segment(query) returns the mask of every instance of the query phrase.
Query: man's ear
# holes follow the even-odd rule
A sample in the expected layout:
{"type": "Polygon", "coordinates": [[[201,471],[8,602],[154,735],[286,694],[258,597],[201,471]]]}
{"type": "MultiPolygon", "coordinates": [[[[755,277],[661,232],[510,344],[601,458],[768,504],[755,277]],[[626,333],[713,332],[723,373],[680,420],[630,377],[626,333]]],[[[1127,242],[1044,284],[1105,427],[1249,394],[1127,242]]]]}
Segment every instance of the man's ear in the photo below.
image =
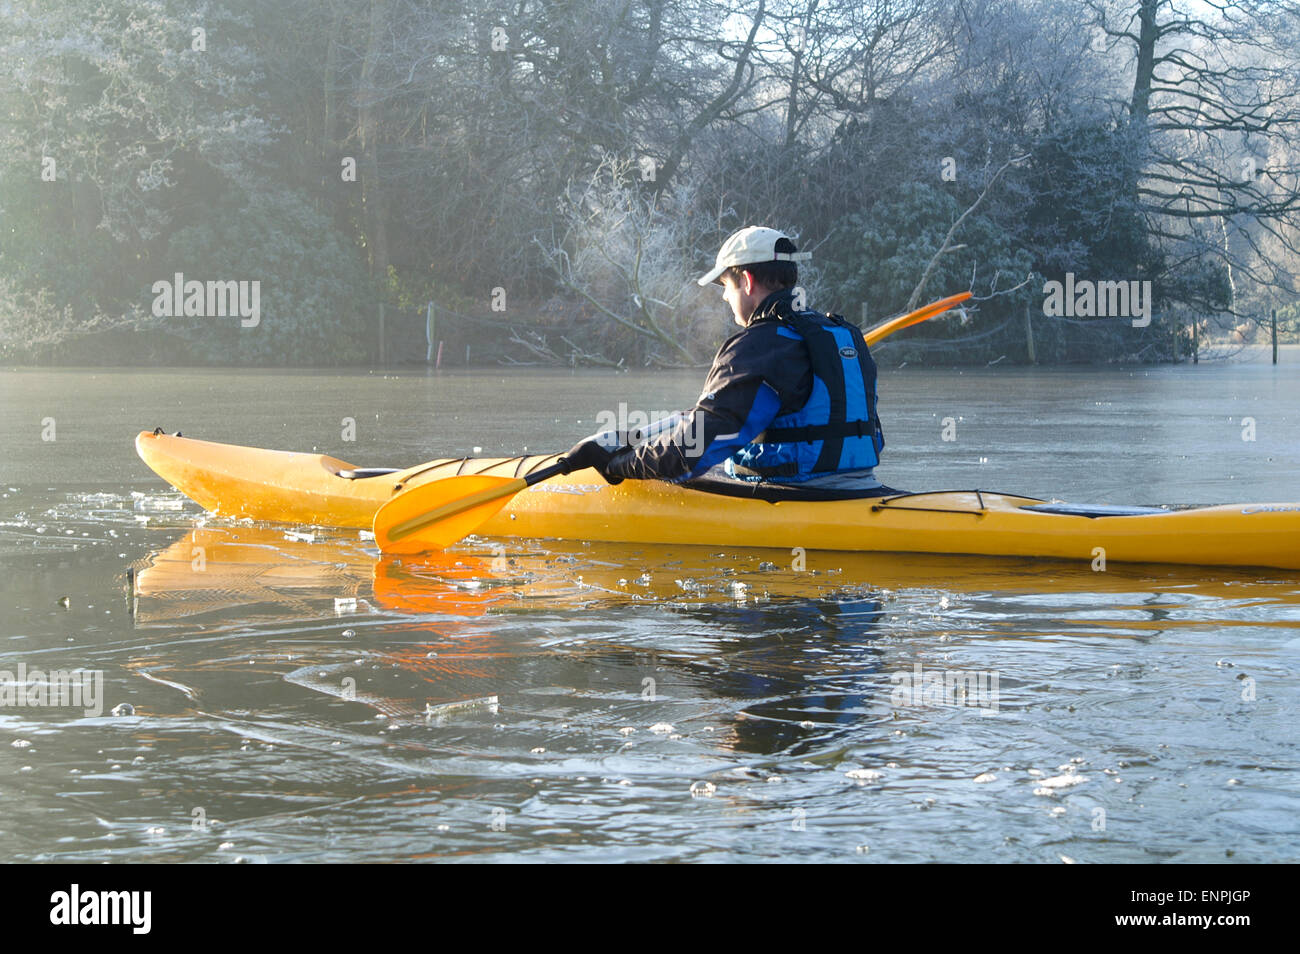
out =
{"type": "Polygon", "coordinates": [[[753,273],[747,270],[742,272],[742,276],[743,290],[746,295],[752,295],[756,287],[756,282],[753,273]]]}

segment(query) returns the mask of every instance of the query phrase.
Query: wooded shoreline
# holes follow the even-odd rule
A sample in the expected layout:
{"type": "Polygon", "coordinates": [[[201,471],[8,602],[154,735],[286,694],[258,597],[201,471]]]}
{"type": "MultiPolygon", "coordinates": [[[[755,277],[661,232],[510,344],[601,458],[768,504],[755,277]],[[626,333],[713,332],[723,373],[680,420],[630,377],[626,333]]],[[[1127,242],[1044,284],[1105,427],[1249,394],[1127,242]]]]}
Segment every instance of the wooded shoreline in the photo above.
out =
{"type": "Polygon", "coordinates": [[[1179,361],[1212,338],[1269,336],[1275,310],[1282,342],[1300,325],[1300,179],[1293,144],[1300,140],[1300,15],[1293,5],[1244,0],[1230,19],[1210,9],[1197,18],[1168,0],[1088,0],[1082,3],[909,0],[886,5],[722,0],[429,4],[415,0],[215,0],[201,17],[184,4],[141,0],[16,1],[0,14],[0,361],[278,366],[442,363],[681,367],[704,364],[728,331],[713,290],[694,286],[724,236],[756,221],[788,230],[814,258],[801,274],[812,304],[867,326],[934,296],[972,289],[976,305],[890,343],[900,361],[979,365],[997,361],[1045,364],[1179,361]],[[157,311],[153,287],[178,273],[202,282],[261,288],[257,322],[157,311]],[[1048,308],[1046,287],[1073,277],[1105,288],[1141,288],[1144,324],[1048,308]]]}

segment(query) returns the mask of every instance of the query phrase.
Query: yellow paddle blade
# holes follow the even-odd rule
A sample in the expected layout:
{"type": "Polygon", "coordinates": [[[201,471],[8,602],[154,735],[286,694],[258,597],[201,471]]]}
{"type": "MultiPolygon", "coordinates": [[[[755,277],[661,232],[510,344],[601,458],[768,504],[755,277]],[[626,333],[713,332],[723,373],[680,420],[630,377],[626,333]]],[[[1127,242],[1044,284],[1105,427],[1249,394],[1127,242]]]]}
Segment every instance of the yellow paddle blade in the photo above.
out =
{"type": "Polygon", "coordinates": [[[907,327],[920,323],[945,312],[972,297],[972,292],[966,291],[934,302],[910,313],[885,321],[864,334],[864,339],[869,346],[873,345],[893,333],[907,327]]]}
{"type": "Polygon", "coordinates": [[[465,475],[432,481],[401,493],[382,506],[376,514],[373,526],[376,542],[384,554],[410,554],[442,549],[470,534],[504,507],[511,497],[527,486],[525,479],[483,475],[465,475]]]}

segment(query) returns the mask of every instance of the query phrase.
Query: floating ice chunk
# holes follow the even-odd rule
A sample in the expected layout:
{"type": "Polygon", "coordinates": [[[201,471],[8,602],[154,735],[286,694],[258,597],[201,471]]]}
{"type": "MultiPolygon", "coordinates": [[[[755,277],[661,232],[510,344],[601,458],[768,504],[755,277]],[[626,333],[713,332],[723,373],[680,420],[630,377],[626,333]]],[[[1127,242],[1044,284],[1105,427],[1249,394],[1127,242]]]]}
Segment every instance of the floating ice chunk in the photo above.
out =
{"type": "Polygon", "coordinates": [[[152,497],[142,495],[133,499],[133,509],[147,511],[180,511],[184,509],[184,500],[180,498],[152,497]]]}
{"type": "Polygon", "coordinates": [[[859,768],[846,771],[845,776],[856,781],[877,781],[883,777],[883,773],[877,770],[862,768],[859,768]]]}

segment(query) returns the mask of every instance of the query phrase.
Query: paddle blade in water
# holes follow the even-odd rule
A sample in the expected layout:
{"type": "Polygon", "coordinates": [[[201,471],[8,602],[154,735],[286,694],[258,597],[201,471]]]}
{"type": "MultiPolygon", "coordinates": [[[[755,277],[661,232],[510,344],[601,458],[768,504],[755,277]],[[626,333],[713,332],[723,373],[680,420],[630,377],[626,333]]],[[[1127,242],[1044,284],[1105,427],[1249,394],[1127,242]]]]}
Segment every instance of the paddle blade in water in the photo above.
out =
{"type": "Polygon", "coordinates": [[[526,486],[524,479],[484,475],[466,475],[437,480],[405,491],[384,504],[376,514],[373,526],[376,542],[384,554],[410,554],[442,549],[472,533],[505,506],[512,496],[526,486]]]}

